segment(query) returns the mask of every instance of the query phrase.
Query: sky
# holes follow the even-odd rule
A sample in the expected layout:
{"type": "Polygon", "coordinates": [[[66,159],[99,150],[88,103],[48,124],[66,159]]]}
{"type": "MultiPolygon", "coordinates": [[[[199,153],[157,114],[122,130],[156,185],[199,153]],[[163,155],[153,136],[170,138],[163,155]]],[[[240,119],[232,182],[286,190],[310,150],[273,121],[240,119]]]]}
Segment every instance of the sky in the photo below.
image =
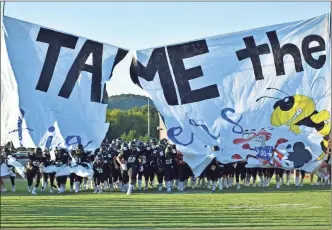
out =
{"type": "MultiPolygon", "coordinates": [[[[266,26],[312,18],[330,12],[330,2],[5,2],[5,15],[62,31],[120,47],[135,50],[161,46],[229,33],[266,26]]],[[[127,93],[146,95],[145,92],[131,82],[129,74],[129,68],[125,68],[131,61],[127,57],[119,68],[115,69],[114,74],[107,89],[109,95],[116,95],[127,93]]]]}

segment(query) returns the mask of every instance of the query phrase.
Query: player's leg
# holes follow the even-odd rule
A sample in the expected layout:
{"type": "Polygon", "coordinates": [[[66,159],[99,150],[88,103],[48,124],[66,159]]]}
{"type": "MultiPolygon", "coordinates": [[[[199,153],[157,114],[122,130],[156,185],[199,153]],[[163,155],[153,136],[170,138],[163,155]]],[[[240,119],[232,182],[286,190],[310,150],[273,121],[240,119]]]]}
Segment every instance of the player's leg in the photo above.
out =
{"type": "Polygon", "coordinates": [[[36,195],[37,195],[37,190],[39,186],[41,177],[41,173],[39,171],[35,171],[37,172],[34,172],[35,181],[35,185],[31,193],[31,194],[36,195]]]}
{"type": "Polygon", "coordinates": [[[284,183],[284,178],[283,177],[285,170],[280,168],[279,171],[279,175],[280,185],[283,185],[284,183]]]}
{"type": "Polygon", "coordinates": [[[300,180],[300,170],[294,170],[295,174],[295,186],[299,186],[300,180]]]}
{"type": "Polygon", "coordinates": [[[121,169],[122,184],[121,189],[122,192],[126,192],[128,188],[128,184],[129,180],[128,173],[125,169],[125,171],[121,169]]]}
{"type": "Polygon", "coordinates": [[[291,171],[289,170],[285,170],[286,176],[286,184],[288,187],[290,183],[290,179],[291,173],[290,175],[291,171]]]}
{"type": "Polygon", "coordinates": [[[26,173],[28,188],[28,192],[31,193],[32,189],[32,188],[34,173],[32,172],[33,171],[28,169],[26,173]]]}
{"type": "Polygon", "coordinates": [[[275,172],[276,182],[276,188],[279,189],[280,187],[280,170],[282,169],[278,168],[275,168],[275,172]]]}
{"type": "Polygon", "coordinates": [[[135,167],[130,167],[128,170],[129,186],[128,185],[127,195],[130,195],[132,192],[133,188],[136,183],[137,173],[138,175],[138,169],[135,167]]]}
{"type": "Polygon", "coordinates": [[[299,185],[300,186],[302,187],[303,185],[304,180],[306,172],[307,171],[301,170],[300,174],[301,172],[301,177],[299,185]]]}
{"type": "Polygon", "coordinates": [[[50,193],[53,193],[53,188],[56,188],[55,184],[54,186],[55,174],[57,173],[53,172],[55,173],[51,173],[49,174],[50,182],[50,191],[49,189],[50,193]]]}
{"type": "Polygon", "coordinates": [[[49,174],[43,172],[42,174],[41,187],[42,185],[41,191],[45,191],[47,187],[48,184],[48,180],[49,174]]]}
{"type": "Polygon", "coordinates": [[[248,181],[246,181],[247,168],[245,167],[246,165],[244,162],[241,166],[240,171],[240,179],[244,184],[245,186],[249,186],[250,182],[250,178],[248,183],[248,181]]]}
{"type": "Polygon", "coordinates": [[[138,174],[137,184],[138,186],[138,190],[141,190],[142,188],[142,178],[144,174],[144,170],[145,170],[143,167],[143,171],[139,171],[138,174]]]}
{"type": "Polygon", "coordinates": [[[161,191],[162,191],[163,187],[162,182],[163,184],[164,172],[162,170],[158,169],[156,170],[158,170],[157,173],[158,186],[158,190],[161,191]]]}
{"type": "Polygon", "coordinates": [[[69,175],[70,183],[70,192],[73,192],[74,191],[74,187],[75,177],[76,174],[72,173],[69,175]]]}
{"type": "Polygon", "coordinates": [[[264,173],[265,169],[260,167],[259,169],[258,167],[258,173],[260,180],[260,185],[261,187],[265,187],[265,174],[264,173]]]}
{"type": "Polygon", "coordinates": [[[253,187],[256,187],[257,183],[256,185],[257,178],[257,176],[258,170],[260,168],[251,168],[250,170],[252,175],[253,181],[253,187]]]}
{"type": "Polygon", "coordinates": [[[150,167],[151,166],[147,165],[145,166],[144,167],[143,173],[144,179],[144,184],[145,182],[144,190],[147,190],[148,188],[149,181],[150,175],[150,167]]]}
{"type": "Polygon", "coordinates": [[[110,165],[109,168],[109,172],[108,179],[109,189],[110,191],[114,191],[113,181],[113,177],[114,171],[113,165],[110,165]]]}
{"type": "Polygon", "coordinates": [[[236,185],[237,186],[236,189],[240,189],[241,188],[240,183],[240,175],[241,167],[239,163],[238,162],[235,169],[235,173],[236,185]]]}

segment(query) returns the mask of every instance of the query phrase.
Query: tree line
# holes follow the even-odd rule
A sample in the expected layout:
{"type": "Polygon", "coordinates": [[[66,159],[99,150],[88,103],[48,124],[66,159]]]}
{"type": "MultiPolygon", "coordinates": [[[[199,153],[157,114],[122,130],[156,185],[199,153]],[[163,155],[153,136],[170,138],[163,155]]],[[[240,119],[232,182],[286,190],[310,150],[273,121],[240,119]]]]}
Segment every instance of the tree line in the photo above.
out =
{"type": "Polygon", "coordinates": [[[107,109],[106,121],[110,123],[109,129],[106,136],[109,140],[115,139],[119,137],[126,141],[129,141],[137,138],[143,141],[147,141],[151,138],[158,138],[159,131],[156,129],[159,125],[159,120],[158,111],[154,107],[150,106],[150,138],[148,135],[148,106],[146,105],[141,107],[135,107],[128,110],[112,109],[107,109]]]}

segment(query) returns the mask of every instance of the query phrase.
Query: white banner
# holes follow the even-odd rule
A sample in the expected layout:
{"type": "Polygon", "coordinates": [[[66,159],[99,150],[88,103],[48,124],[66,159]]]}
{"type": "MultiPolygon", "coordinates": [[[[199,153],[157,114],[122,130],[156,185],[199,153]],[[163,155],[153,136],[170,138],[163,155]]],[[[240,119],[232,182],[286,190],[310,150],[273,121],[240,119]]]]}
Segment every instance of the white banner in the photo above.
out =
{"type": "Polygon", "coordinates": [[[57,146],[69,148],[80,143],[89,150],[99,147],[110,125],[106,121],[107,96],[106,86],[112,75],[114,67],[127,55],[128,51],[116,47],[58,31],[8,17],[4,17],[3,21],[5,33],[1,33],[1,58],[2,62],[1,69],[1,146],[12,140],[15,146],[51,148],[57,146]]]}
{"type": "Polygon", "coordinates": [[[146,90],[163,117],[169,139],[178,146],[179,150],[184,154],[184,159],[194,171],[195,175],[199,175],[214,155],[223,163],[241,160],[248,160],[248,167],[269,167],[300,168],[310,172],[316,169],[322,161],[323,153],[330,131],[331,95],[331,68],[329,32],[329,15],[327,14],[312,19],[270,26],[226,35],[222,35],[174,45],[137,51],[137,58],[132,61],[131,72],[132,81],[146,90]],[[221,150],[212,152],[210,146],[218,146],[221,150]]]}

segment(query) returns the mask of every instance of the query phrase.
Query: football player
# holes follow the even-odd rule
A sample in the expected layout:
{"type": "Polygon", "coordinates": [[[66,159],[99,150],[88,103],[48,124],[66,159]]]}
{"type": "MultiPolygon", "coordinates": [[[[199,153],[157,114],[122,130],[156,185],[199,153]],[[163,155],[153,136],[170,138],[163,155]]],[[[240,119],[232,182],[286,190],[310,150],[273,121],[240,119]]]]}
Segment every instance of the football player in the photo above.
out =
{"type": "MultiPolygon", "coordinates": [[[[76,151],[74,152],[74,156],[72,156],[74,159],[77,165],[80,165],[86,168],[88,167],[88,162],[87,155],[85,152],[82,144],[78,144],[76,151]]],[[[76,193],[79,192],[79,189],[81,182],[82,184],[83,178],[84,177],[78,176],[76,173],[74,176],[75,191],[76,193]]]]}
{"type": "Polygon", "coordinates": [[[150,182],[151,186],[153,185],[154,177],[156,162],[156,158],[153,152],[150,142],[146,142],[145,145],[145,150],[143,155],[142,156],[142,162],[144,169],[145,186],[144,190],[147,190],[149,182],[150,182]]]}
{"type": "MultiPolygon", "coordinates": [[[[50,178],[50,187],[49,192],[52,193],[53,193],[53,188],[56,188],[55,184],[54,186],[55,173],[48,173],[42,172],[42,187],[41,191],[45,191],[48,185],[48,178],[50,178]]],[[[51,161],[51,156],[49,151],[50,150],[46,149],[43,151],[42,158],[41,162],[44,167],[48,167],[49,166],[54,165],[54,161],[52,159],[51,161]]]]}
{"type": "Polygon", "coordinates": [[[103,168],[104,163],[103,161],[103,157],[101,153],[99,153],[96,157],[95,161],[93,163],[93,167],[94,175],[93,175],[95,183],[95,188],[94,193],[102,193],[103,191],[101,184],[104,180],[103,171],[104,166],[103,168]]]}
{"type": "Polygon", "coordinates": [[[246,162],[244,161],[237,161],[235,165],[236,165],[235,171],[236,183],[237,186],[236,189],[240,189],[241,188],[240,183],[240,178],[242,182],[243,181],[244,181],[246,177],[246,167],[245,169],[246,162]]]}
{"type": "Polygon", "coordinates": [[[166,146],[165,146],[161,143],[153,150],[156,151],[157,167],[156,171],[158,183],[158,190],[161,191],[162,191],[163,187],[163,181],[165,174],[165,170],[164,172],[165,166],[165,156],[164,151],[166,146]]]}
{"type": "Polygon", "coordinates": [[[175,168],[176,166],[177,174],[178,186],[178,190],[183,191],[184,191],[184,186],[185,188],[184,182],[186,178],[188,173],[187,172],[187,166],[183,159],[183,154],[179,151],[176,150],[176,146],[174,145],[172,145],[172,151],[174,151],[176,155],[175,159],[176,163],[175,168]]]}
{"type": "MultiPolygon", "coordinates": [[[[69,165],[69,158],[70,160],[69,153],[64,149],[60,149],[60,150],[56,148],[55,150],[55,154],[56,160],[55,158],[55,163],[57,167],[61,167],[69,165]]],[[[63,176],[60,176],[56,177],[58,188],[58,193],[63,193],[66,191],[66,187],[67,175],[63,176]]]]}
{"type": "Polygon", "coordinates": [[[172,148],[171,146],[167,146],[164,153],[165,153],[165,159],[164,157],[165,166],[164,164],[165,181],[167,192],[171,192],[172,186],[172,180],[176,177],[174,176],[175,170],[175,161],[176,153],[174,153],[172,148]]]}
{"type": "Polygon", "coordinates": [[[28,191],[30,194],[30,191],[32,195],[37,195],[37,189],[39,185],[41,177],[40,168],[39,169],[40,164],[42,161],[42,152],[41,148],[37,147],[33,153],[28,153],[28,157],[29,159],[26,166],[26,173],[28,185],[28,191]],[[32,190],[32,186],[34,178],[35,178],[35,185],[33,189],[32,190]]]}
{"type": "MultiPolygon", "coordinates": [[[[138,144],[137,145],[137,150],[139,153],[140,158],[141,160],[141,164],[139,165],[138,172],[138,190],[141,190],[142,188],[142,178],[146,170],[145,165],[146,167],[146,161],[147,155],[146,148],[143,142],[139,141],[134,143],[138,144]]],[[[147,179],[146,177],[145,180],[147,179]]]]}
{"type": "MultiPolygon", "coordinates": [[[[16,176],[15,169],[12,165],[8,164],[8,157],[11,156],[15,157],[15,156],[9,148],[5,147],[1,155],[2,155],[3,163],[7,166],[10,171],[10,173],[9,177],[11,182],[12,188],[12,192],[14,192],[16,191],[15,184],[15,178],[16,176]]],[[[1,189],[2,192],[6,191],[5,187],[3,186],[1,189]]]]}
{"type": "Polygon", "coordinates": [[[112,152],[111,148],[106,149],[106,147],[103,147],[101,151],[101,152],[103,159],[103,176],[104,186],[104,190],[106,190],[108,185],[110,191],[113,191],[113,183],[112,179],[113,165],[113,159],[112,152]]]}
{"type": "Polygon", "coordinates": [[[123,183],[126,184],[129,182],[128,190],[127,191],[127,195],[130,195],[133,189],[133,187],[136,183],[136,178],[138,171],[139,161],[140,163],[139,157],[139,153],[137,150],[137,146],[135,142],[131,141],[129,144],[129,149],[126,148],[128,147],[124,145],[124,146],[121,151],[117,157],[117,160],[121,167],[121,169],[123,177],[123,183]]]}

